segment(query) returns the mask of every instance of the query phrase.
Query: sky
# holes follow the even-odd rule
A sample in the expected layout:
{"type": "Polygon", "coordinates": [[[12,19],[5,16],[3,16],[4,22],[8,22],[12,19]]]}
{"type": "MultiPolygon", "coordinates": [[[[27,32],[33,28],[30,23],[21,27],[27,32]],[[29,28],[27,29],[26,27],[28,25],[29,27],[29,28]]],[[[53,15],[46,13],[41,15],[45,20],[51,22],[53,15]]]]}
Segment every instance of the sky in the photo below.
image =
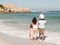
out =
{"type": "Polygon", "coordinates": [[[39,9],[48,10],[60,10],[60,0],[0,0],[0,4],[14,4],[18,7],[29,8],[33,10],[41,10],[39,9]]]}

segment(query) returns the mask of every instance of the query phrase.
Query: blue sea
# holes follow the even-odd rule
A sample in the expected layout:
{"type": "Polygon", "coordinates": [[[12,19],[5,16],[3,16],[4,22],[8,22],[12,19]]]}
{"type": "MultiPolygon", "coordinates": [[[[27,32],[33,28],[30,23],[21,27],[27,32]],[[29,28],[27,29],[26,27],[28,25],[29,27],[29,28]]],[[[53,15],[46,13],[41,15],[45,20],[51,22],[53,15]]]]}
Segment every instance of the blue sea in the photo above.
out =
{"type": "MultiPolygon", "coordinates": [[[[31,23],[33,17],[34,17],[38,18],[40,14],[39,12],[31,12],[29,13],[12,13],[8,14],[6,13],[0,14],[0,30],[1,28],[2,30],[3,26],[5,31],[7,27],[8,29],[8,30],[12,28],[18,28],[17,29],[18,30],[29,30],[29,26],[31,23]]],[[[44,15],[46,20],[47,20],[46,29],[45,30],[49,31],[60,32],[60,12],[55,11],[57,12],[53,12],[49,11],[51,12],[43,12],[44,15]]],[[[14,29],[12,29],[14,30],[16,30],[14,29]]]]}

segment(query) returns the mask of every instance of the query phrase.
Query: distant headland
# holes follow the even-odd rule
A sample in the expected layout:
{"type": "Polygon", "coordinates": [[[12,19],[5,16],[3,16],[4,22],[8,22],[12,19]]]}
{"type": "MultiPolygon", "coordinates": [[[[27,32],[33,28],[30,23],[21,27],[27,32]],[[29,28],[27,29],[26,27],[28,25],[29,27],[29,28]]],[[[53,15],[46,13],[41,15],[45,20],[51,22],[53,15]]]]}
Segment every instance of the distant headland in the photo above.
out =
{"type": "Polygon", "coordinates": [[[12,13],[23,12],[31,12],[31,9],[27,8],[23,8],[21,7],[19,8],[15,6],[17,5],[11,4],[0,4],[0,13],[12,13]]]}

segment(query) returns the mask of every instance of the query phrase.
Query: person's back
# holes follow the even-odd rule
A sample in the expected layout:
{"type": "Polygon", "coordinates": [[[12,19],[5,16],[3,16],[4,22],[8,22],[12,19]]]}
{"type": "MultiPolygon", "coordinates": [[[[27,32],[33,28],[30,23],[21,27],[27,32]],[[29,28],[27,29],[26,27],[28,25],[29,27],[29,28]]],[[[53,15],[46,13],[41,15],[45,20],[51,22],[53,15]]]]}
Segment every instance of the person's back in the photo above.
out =
{"type": "Polygon", "coordinates": [[[34,26],[33,27],[34,31],[36,31],[38,27],[37,23],[32,25],[34,26]]]}
{"type": "Polygon", "coordinates": [[[38,28],[37,25],[37,19],[35,17],[32,19],[32,23],[34,31],[38,28]]]}
{"type": "Polygon", "coordinates": [[[45,26],[46,20],[40,20],[38,21],[39,25],[38,28],[43,28],[44,30],[45,26]]]}
{"type": "Polygon", "coordinates": [[[38,20],[38,24],[39,36],[39,40],[41,35],[42,35],[42,45],[43,43],[44,36],[45,28],[46,21],[42,11],[40,11],[40,14],[38,20]]]}
{"type": "Polygon", "coordinates": [[[33,31],[34,35],[33,33],[35,39],[36,39],[38,27],[37,20],[35,17],[32,19],[33,31]]]}
{"type": "Polygon", "coordinates": [[[45,26],[46,20],[39,20],[38,23],[39,35],[39,39],[42,34],[42,41],[44,38],[45,26]]]}

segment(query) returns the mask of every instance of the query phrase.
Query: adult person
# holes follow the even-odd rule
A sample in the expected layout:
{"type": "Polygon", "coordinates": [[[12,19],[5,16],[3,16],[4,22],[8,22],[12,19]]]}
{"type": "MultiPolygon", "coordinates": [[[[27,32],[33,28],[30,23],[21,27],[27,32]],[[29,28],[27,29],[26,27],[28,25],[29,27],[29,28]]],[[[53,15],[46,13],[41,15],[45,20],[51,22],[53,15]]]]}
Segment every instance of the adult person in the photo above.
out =
{"type": "Polygon", "coordinates": [[[36,36],[38,28],[37,19],[35,17],[32,19],[32,23],[30,25],[30,32],[29,36],[30,36],[34,37],[32,38],[34,42],[34,45],[36,45],[36,38],[37,34],[36,36]]]}
{"type": "Polygon", "coordinates": [[[42,34],[42,45],[43,43],[44,36],[45,28],[45,24],[47,23],[44,16],[42,12],[40,12],[40,15],[38,21],[38,25],[39,35],[39,39],[42,34]]]}
{"type": "Polygon", "coordinates": [[[32,20],[33,32],[33,39],[35,40],[37,35],[36,34],[37,29],[38,31],[38,26],[37,19],[34,17],[32,20]]]}
{"type": "Polygon", "coordinates": [[[31,39],[33,38],[33,40],[36,39],[37,33],[36,35],[38,28],[37,18],[36,20],[35,16],[32,20],[32,23],[30,25],[30,30],[29,37],[33,37],[31,39]]]}

